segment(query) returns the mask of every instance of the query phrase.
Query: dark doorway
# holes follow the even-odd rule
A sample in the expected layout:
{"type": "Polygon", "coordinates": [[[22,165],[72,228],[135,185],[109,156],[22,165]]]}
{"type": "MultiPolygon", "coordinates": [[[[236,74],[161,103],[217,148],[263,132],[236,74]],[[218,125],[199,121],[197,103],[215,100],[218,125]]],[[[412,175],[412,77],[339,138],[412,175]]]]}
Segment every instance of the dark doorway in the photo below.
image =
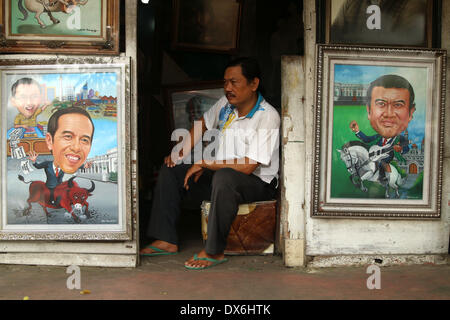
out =
{"type": "MultiPolygon", "coordinates": [[[[172,41],[174,22],[174,1],[160,0],[152,0],[147,4],[138,1],[138,59],[139,157],[140,233],[141,244],[149,242],[145,235],[152,202],[152,192],[158,177],[158,172],[163,162],[163,158],[169,154],[173,144],[170,139],[172,125],[170,108],[165,97],[168,88],[177,84],[188,84],[209,81],[222,81],[225,65],[233,58],[240,56],[252,56],[258,58],[262,71],[263,96],[277,109],[281,111],[281,55],[303,55],[302,0],[241,0],[242,9],[240,18],[239,43],[237,51],[233,53],[215,52],[189,48],[180,49],[172,47],[172,41]]],[[[181,241],[183,241],[183,234],[201,242],[200,219],[200,208],[186,208],[181,223],[181,241]]],[[[189,3],[191,11],[195,12],[201,1],[179,0],[189,3]]]]}

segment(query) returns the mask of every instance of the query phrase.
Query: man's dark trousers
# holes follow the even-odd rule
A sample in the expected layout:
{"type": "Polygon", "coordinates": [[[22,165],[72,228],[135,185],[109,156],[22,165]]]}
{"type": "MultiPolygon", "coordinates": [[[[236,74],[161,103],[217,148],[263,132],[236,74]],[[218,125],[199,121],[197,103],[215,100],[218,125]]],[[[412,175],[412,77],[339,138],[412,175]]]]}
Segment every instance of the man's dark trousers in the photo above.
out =
{"type": "Polygon", "coordinates": [[[274,183],[268,184],[253,174],[247,175],[230,168],[221,169],[217,171],[205,170],[196,184],[191,176],[188,192],[183,187],[185,175],[191,165],[183,164],[170,168],[163,164],[158,179],[154,194],[150,220],[148,227],[147,236],[178,245],[178,239],[176,229],[177,222],[181,211],[180,206],[182,200],[187,196],[197,202],[200,208],[201,200],[210,200],[211,204],[207,227],[208,237],[205,248],[206,253],[211,255],[223,253],[226,247],[227,239],[231,226],[237,214],[239,204],[260,201],[271,200],[276,195],[274,183]]]}

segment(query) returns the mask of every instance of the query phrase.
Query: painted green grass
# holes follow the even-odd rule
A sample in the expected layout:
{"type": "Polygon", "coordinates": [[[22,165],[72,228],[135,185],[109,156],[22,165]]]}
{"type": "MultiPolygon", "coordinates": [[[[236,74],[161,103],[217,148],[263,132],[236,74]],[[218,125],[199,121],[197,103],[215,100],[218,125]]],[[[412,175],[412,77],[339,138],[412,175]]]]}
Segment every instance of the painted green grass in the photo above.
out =
{"type": "Polygon", "coordinates": [[[418,176],[418,177],[414,185],[409,190],[409,192],[413,194],[422,195],[423,185],[423,172],[421,172],[418,176]]]}
{"type": "Polygon", "coordinates": [[[371,127],[367,117],[366,106],[335,106],[333,112],[333,138],[332,159],[331,182],[331,198],[384,198],[384,188],[375,183],[365,181],[364,184],[369,190],[366,194],[353,185],[349,177],[350,176],[343,161],[340,158],[340,153],[336,150],[341,148],[344,144],[350,141],[359,140],[349,127],[350,121],[357,120],[360,130],[367,135],[377,134],[371,127]]]}
{"type": "MultiPolygon", "coordinates": [[[[349,125],[352,120],[357,120],[360,130],[364,132],[368,136],[376,134],[370,125],[367,115],[366,106],[335,106],[333,112],[333,138],[331,178],[331,198],[376,198],[385,199],[384,188],[379,184],[374,182],[364,181],[364,185],[369,190],[365,193],[353,185],[349,177],[350,176],[343,161],[340,158],[340,153],[336,150],[341,148],[344,144],[350,141],[360,141],[351,130],[349,125]]],[[[406,197],[410,199],[422,199],[422,179],[415,184],[414,190],[408,190],[406,197]]]]}

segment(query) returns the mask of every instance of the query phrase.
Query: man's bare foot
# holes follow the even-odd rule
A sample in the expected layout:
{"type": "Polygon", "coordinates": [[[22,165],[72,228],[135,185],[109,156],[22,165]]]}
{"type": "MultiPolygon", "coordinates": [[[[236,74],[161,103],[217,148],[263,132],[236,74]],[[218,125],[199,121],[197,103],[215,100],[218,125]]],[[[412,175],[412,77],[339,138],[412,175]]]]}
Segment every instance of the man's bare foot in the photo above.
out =
{"type": "MultiPolygon", "coordinates": [[[[194,260],[194,257],[191,257],[188,261],[184,262],[186,267],[203,269],[211,266],[214,264],[219,264],[216,262],[205,260],[194,260]]],[[[205,252],[205,250],[203,250],[197,254],[197,258],[206,258],[213,259],[219,261],[226,260],[223,253],[221,254],[214,255],[210,255],[205,252]]]]}
{"type": "MultiPolygon", "coordinates": [[[[167,252],[174,253],[178,251],[178,246],[165,241],[159,240],[153,241],[150,245],[156,248],[163,250],[167,252]]],[[[140,250],[140,254],[149,254],[158,252],[150,248],[144,248],[140,250]]]]}

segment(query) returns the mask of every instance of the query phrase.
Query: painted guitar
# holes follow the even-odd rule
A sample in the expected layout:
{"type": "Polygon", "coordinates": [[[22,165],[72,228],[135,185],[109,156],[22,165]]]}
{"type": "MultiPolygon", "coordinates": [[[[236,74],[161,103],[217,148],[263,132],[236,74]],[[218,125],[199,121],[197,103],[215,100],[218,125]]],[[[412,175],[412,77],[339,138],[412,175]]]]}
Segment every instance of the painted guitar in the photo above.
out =
{"type": "Polygon", "coordinates": [[[388,145],[383,146],[373,145],[369,150],[369,159],[372,161],[378,161],[385,158],[389,157],[389,151],[390,153],[393,149],[393,144],[388,145]]]}

